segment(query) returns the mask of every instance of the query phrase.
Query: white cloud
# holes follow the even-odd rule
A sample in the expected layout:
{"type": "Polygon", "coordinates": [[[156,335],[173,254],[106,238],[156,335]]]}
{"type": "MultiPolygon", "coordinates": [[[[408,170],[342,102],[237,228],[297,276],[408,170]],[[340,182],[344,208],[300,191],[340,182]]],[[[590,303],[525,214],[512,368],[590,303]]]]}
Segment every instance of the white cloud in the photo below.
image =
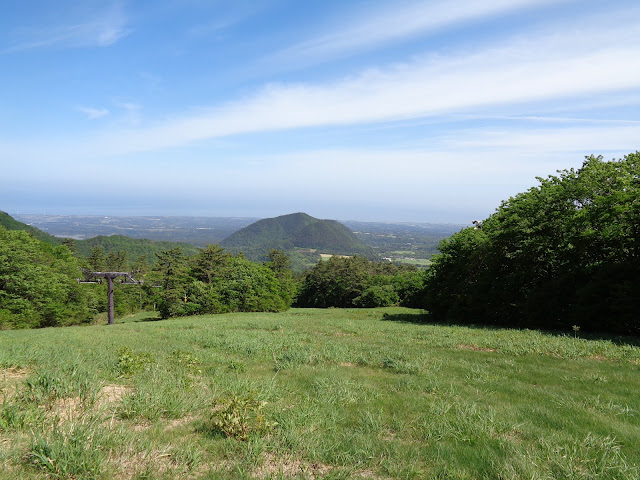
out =
{"type": "Polygon", "coordinates": [[[557,101],[588,95],[595,97],[613,92],[637,92],[640,88],[640,25],[622,25],[619,32],[594,32],[587,39],[573,33],[518,41],[506,46],[446,58],[428,57],[404,64],[364,72],[357,76],[326,84],[272,84],[250,97],[191,114],[167,119],[152,126],[111,133],[98,142],[108,144],[106,150],[114,154],[155,150],[183,145],[200,140],[238,134],[310,127],[340,126],[438,116],[445,114],[475,114],[489,107],[516,105],[525,103],[557,101]]]}
{"type": "Polygon", "coordinates": [[[116,3],[105,10],[97,11],[91,17],[79,18],[78,22],[54,25],[43,25],[20,28],[15,34],[21,39],[0,53],[6,54],[41,48],[69,48],[92,47],[106,47],[114,44],[131,32],[127,27],[127,19],[120,5],[116,3]]]}
{"type": "Polygon", "coordinates": [[[502,15],[525,8],[569,2],[574,0],[492,0],[478,1],[458,0],[441,0],[428,2],[392,2],[390,7],[371,10],[371,6],[366,3],[367,12],[358,11],[350,24],[333,27],[337,30],[288,48],[272,56],[269,60],[274,61],[295,59],[296,65],[320,62],[333,58],[348,56],[357,52],[370,49],[409,37],[432,32],[454,25],[493,16],[502,15]]]}
{"type": "Polygon", "coordinates": [[[122,123],[130,127],[136,127],[141,123],[142,119],[141,113],[142,109],[141,105],[134,103],[125,101],[117,103],[117,105],[123,112],[123,116],[121,120],[122,123]]]}
{"type": "Polygon", "coordinates": [[[92,120],[101,118],[109,115],[110,111],[105,108],[96,108],[80,106],[76,108],[76,110],[86,115],[88,119],[92,120]]]}

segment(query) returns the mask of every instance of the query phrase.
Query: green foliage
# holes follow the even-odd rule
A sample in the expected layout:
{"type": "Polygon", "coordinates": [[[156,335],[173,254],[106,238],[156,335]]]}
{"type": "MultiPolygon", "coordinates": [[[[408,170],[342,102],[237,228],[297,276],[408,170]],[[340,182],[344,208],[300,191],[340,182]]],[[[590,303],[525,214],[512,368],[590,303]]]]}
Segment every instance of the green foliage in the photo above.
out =
{"type": "Polygon", "coordinates": [[[640,357],[637,338],[616,336],[606,340],[581,331],[578,337],[531,330],[453,326],[425,323],[422,311],[395,307],[380,309],[294,309],[277,314],[249,313],[213,315],[144,322],[131,321],[114,327],[90,326],[0,333],[0,478],[118,479],[123,478],[417,478],[542,480],[554,478],[636,480],[640,477],[640,377],[637,373],[640,357]],[[117,377],[118,350],[126,347],[135,355],[148,351],[154,363],[126,378],[117,377]]]}
{"type": "Polygon", "coordinates": [[[119,376],[128,377],[138,372],[149,368],[153,362],[153,358],[151,354],[146,352],[135,354],[129,347],[123,347],[118,350],[117,372],[119,376]]]}
{"type": "Polygon", "coordinates": [[[348,257],[341,257],[333,256],[327,261],[321,261],[310,271],[306,274],[303,282],[299,289],[295,305],[310,307],[368,307],[389,306],[411,301],[412,290],[409,286],[412,281],[421,284],[421,275],[410,267],[402,267],[387,263],[374,262],[360,256],[348,257]]]}
{"type": "Polygon", "coordinates": [[[441,254],[436,257],[428,275],[426,306],[435,317],[461,322],[492,323],[570,330],[572,325],[578,325],[585,331],[603,330],[624,333],[640,333],[640,324],[637,313],[640,307],[640,153],[634,153],[618,161],[604,162],[601,157],[588,157],[580,170],[566,170],[546,179],[539,178],[540,185],[503,202],[496,212],[484,222],[481,230],[466,229],[440,243],[441,254]]]}
{"type": "Polygon", "coordinates": [[[147,263],[151,264],[155,263],[157,259],[156,254],[179,247],[185,255],[194,255],[198,251],[197,247],[185,243],[162,241],[156,241],[145,239],[138,239],[120,235],[113,235],[109,236],[98,236],[84,240],[79,240],[75,242],[77,252],[82,257],[87,258],[91,257],[95,249],[100,249],[104,257],[103,262],[103,269],[107,262],[109,255],[113,255],[111,262],[114,267],[113,270],[119,270],[122,266],[126,270],[131,267],[130,262],[126,259],[135,259],[139,261],[141,257],[145,258],[147,263]]]}
{"type": "Polygon", "coordinates": [[[250,261],[241,255],[233,256],[216,245],[208,245],[193,257],[186,259],[178,249],[163,252],[158,255],[158,261],[150,277],[159,287],[156,297],[159,310],[162,318],[195,314],[232,312],[281,311],[289,308],[293,291],[293,282],[290,270],[287,275],[286,263],[282,258],[278,258],[277,264],[260,264],[250,261]]]}
{"type": "Polygon", "coordinates": [[[265,264],[274,274],[279,285],[280,291],[280,295],[286,305],[291,305],[292,302],[295,295],[296,285],[291,268],[291,262],[288,256],[281,251],[273,249],[269,252],[268,260],[265,264]]]}
{"type": "Polygon", "coordinates": [[[23,231],[10,231],[0,228],[0,328],[24,328],[65,325],[89,321],[89,312],[85,295],[76,281],[80,271],[78,262],[65,246],[53,246],[42,242],[23,231]]]}
{"type": "Polygon", "coordinates": [[[97,479],[101,477],[106,454],[99,449],[93,447],[93,443],[99,441],[96,434],[98,429],[90,424],[80,423],[66,429],[55,428],[52,432],[47,435],[34,439],[24,459],[25,464],[45,473],[51,478],[65,479],[70,478],[97,479]]]}
{"type": "Polygon", "coordinates": [[[354,298],[352,302],[354,306],[369,308],[381,307],[397,305],[399,302],[399,296],[391,283],[386,285],[373,285],[366,288],[363,291],[360,295],[354,298]]]}
{"type": "Polygon", "coordinates": [[[24,231],[28,233],[39,240],[51,245],[56,246],[61,244],[61,240],[58,238],[48,234],[32,226],[16,220],[5,212],[0,211],[0,227],[10,231],[24,231]]]}
{"type": "Polygon", "coordinates": [[[191,313],[191,305],[187,305],[186,296],[186,286],[190,279],[188,272],[188,267],[187,260],[179,246],[178,247],[156,254],[157,258],[156,264],[151,276],[151,280],[159,286],[159,292],[157,296],[158,310],[162,318],[167,318],[175,316],[186,315],[191,313]]]}
{"type": "Polygon", "coordinates": [[[223,241],[221,245],[233,252],[241,252],[251,259],[257,261],[263,260],[273,248],[288,253],[296,247],[308,249],[317,249],[324,252],[349,255],[357,254],[372,255],[372,250],[364,244],[345,226],[333,220],[320,220],[303,213],[295,213],[272,218],[262,219],[232,234],[223,241]]]}
{"type": "Polygon", "coordinates": [[[273,272],[266,266],[252,262],[242,256],[232,257],[232,267],[226,276],[222,278],[218,285],[218,291],[223,302],[230,311],[248,312],[267,311],[275,312],[286,309],[289,305],[283,296],[281,287],[273,272]]]}
{"type": "Polygon", "coordinates": [[[106,271],[106,262],[104,257],[104,253],[102,248],[98,246],[92,248],[89,256],[87,260],[91,269],[96,272],[101,271],[106,271]]]}
{"type": "Polygon", "coordinates": [[[226,437],[232,438],[242,441],[246,441],[253,436],[260,436],[268,434],[273,428],[277,426],[277,422],[268,420],[262,409],[267,405],[267,402],[256,400],[253,394],[246,394],[239,396],[234,396],[224,403],[223,407],[213,413],[211,421],[212,429],[212,433],[219,433],[226,437]]]}

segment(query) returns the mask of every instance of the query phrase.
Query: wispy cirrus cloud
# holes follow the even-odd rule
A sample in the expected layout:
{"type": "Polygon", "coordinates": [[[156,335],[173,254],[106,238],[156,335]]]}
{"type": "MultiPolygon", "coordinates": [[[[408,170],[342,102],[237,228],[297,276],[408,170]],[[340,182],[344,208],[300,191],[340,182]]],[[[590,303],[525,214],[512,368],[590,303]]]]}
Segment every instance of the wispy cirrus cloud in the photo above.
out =
{"type": "MultiPolygon", "coordinates": [[[[82,144],[73,139],[73,147],[85,156],[93,152],[113,156],[164,150],[211,139],[235,135],[309,128],[352,126],[461,115],[491,118],[495,110],[509,111],[510,107],[521,116],[523,105],[555,106],[569,99],[588,98],[604,102],[609,98],[618,101],[617,93],[637,97],[640,93],[640,25],[637,16],[618,13],[598,28],[598,22],[585,22],[566,30],[514,38],[504,44],[460,51],[445,57],[427,55],[402,64],[395,64],[364,71],[357,75],[329,82],[269,84],[244,98],[163,118],[153,123],[143,121],[137,104],[122,103],[118,105],[131,117],[123,128],[85,136],[82,144]],[[616,24],[616,29],[604,28],[609,24],[616,24]]],[[[606,142],[606,149],[617,143],[622,148],[633,143],[629,137],[638,133],[634,126],[626,129],[604,128],[596,135],[575,134],[553,137],[558,146],[564,141],[573,146],[579,139],[584,148],[598,150],[598,144],[583,140],[609,138],[618,140],[606,142]],[[623,138],[615,131],[624,132],[623,138]]],[[[526,137],[523,144],[534,144],[545,139],[526,137]]],[[[496,148],[507,138],[495,136],[496,148]]],[[[478,141],[491,141],[492,136],[481,136],[478,141]]]]}
{"type": "Polygon", "coordinates": [[[335,30],[330,33],[316,37],[285,49],[267,59],[272,62],[285,61],[290,64],[291,59],[296,59],[295,65],[320,63],[335,58],[342,58],[383,45],[387,45],[409,37],[435,32],[451,26],[484,19],[488,17],[507,14],[526,8],[569,2],[574,0],[490,0],[479,2],[470,2],[466,0],[439,0],[434,2],[426,2],[414,1],[409,3],[393,2],[390,7],[364,12],[358,12],[357,19],[345,24],[334,26],[335,30]]]}
{"type": "Polygon", "coordinates": [[[640,24],[626,23],[616,32],[607,31],[571,32],[518,40],[506,45],[444,58],[427,56],[408,63],[365,71],[358,75],[328,83],[271,84],[249,97],[185,115],[179,115],[139,129],[118,132],[119,140],[106,142],[128,151],[146,151],[178,146],[201,140],[238,134],[310,127],[330,127],[433,117],[450,114],[477,114],[489,108],[541,103],[556,103],[563,99],[602,96],[617,92],[640,92],[640,24]]]}
{"type": "Polygon", "coordinates": [[[18,38],[13,44],[3,50],[5,54],[45,48],[70,48],[107,47],[114,44],[132,32],[127,26],[128,21],[120,4],[116,3],[105,9],[93,12],[91,16],[78,19],[76,22],[63,24],[19,27],[12,35],[18,38]]]}
{"type": "Polygon", "coordinates": [[[93,120],[101,118],[109,115],[110,111],[105,108],[96,108],[90,107],[80,106],[75,108],[77,111],[84,114],[89,120],[93,120]]]}

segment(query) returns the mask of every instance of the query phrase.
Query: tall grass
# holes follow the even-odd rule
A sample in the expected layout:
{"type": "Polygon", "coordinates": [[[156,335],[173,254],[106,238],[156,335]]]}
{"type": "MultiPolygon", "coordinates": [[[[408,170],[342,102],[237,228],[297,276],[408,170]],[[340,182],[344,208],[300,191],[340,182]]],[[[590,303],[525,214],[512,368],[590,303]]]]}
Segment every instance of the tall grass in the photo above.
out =
{"type": "Polygon", "coordinates": [[[640,478],[640,352],[635,339],[602,339],[529,331],[422,324],[419,312],[403,309],[351,310],[294,309],[284,313],[205,316],[158,322],[136,315],[117,325],[0,332],[0,478],[283,478],[634,479],[640,478]]]}

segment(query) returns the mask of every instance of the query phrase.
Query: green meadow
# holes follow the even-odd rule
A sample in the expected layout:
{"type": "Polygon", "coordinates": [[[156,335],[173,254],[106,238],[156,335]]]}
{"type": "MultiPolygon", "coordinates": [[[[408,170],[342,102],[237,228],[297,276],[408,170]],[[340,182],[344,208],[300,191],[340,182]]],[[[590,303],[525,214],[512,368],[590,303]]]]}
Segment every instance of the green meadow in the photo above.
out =
{"type": "Polygon", "coordinates": [[[147,312],[122,319],[115,325],[0,331],[0,479],[172,479],[177,478],[230,479],[303,478],[316,479],[640,479],[640,350],[636,339],[619,337],[606,339],[582,336],[579,331],[562,334],[535,331],[429,324],[418,310],[388,308],[384,309],[294,309],[281,313],[253,313],[201,316],[159,321],[147,312]]]}

